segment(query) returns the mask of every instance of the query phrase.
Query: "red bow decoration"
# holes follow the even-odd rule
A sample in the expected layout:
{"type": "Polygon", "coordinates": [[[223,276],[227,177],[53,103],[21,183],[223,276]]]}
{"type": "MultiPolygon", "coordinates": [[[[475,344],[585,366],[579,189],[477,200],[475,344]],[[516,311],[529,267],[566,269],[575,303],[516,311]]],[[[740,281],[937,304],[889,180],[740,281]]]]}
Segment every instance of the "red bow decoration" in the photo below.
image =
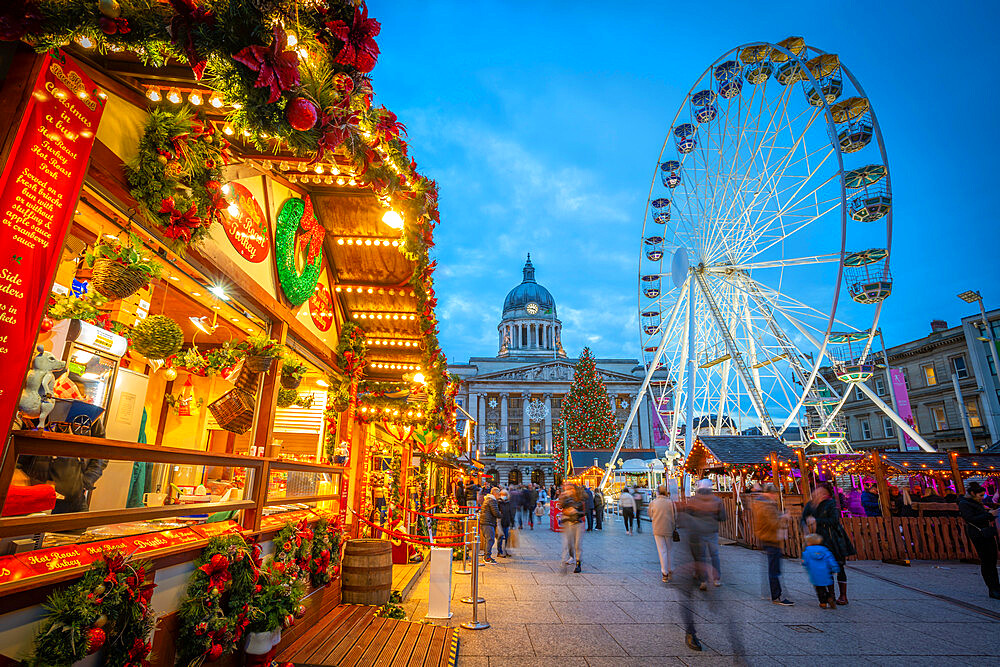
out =
{"type": "Polygon", "coordinates": [[[314,214],[311,199],[308,195],[305,199],[305,207],[300,222],[300,226],[305,233],[297,238],[297,244],[304,244],[307,248],[307,263],[312,264],[317,256],[321,251],[325,232],[324,228],[317,221],[314,214]]]}
{"type": "Polygon", "coordinates": [[[357,112],[348,112],[341,115],[336,114],[332,116],[324,112],[320,114],[318,125],[321,129],[321,134],[316,155],[311,164],[321,161],[326,151],[334,152],[350,135],[352,129],[357,128],[359,118],[357,112]]]}
{"type": "Polygon", "coordinates": [[[380,52],[374,38],[380,33],[380,23],[375,19],[369,19],[367,15],[367,6],[355,7],[354,14],[350,23],[339,20],[326,22],[326,26],[331,34],[342,42],[342,46],[335,59],[337,63],[352,66],[363,73],[368,73],[374,68],[380,52]]]}
{"type": "Polygon", "coordinates": [[[164,229],[164,235],[169,238],[180,239],[186,242],[190,242],[193,231],[204,223],[197,215],[197,208],[194,202],[186,212],[179,211],[175,206],[173,197],[163,199],[159,213],[170,213],[169,223],[164,229]]]}
{"type": "Polygon", "coordinates": [[[249,46],[236,53],[232,58],[259,74],[254,86],[270,88],[269,104],[279,100],[282,92],[298,86],[301,82],[298,67],[298,56],[295,51],[285,51],[287,36],[279,26],[275,24],[273,41],[270,47],[255,45],[249,46]]]}
{"type": "Polygon", "coordinates": [[[406,135],[406,126],[398,122],[396,114],[382,106],[378,111],[378,119],[374,129],[379,138],[387,140],[399,138],[400,134],[406,135]]]}
{"type": "Polygon", "coordinates": [[[207,574],[209,579],[208,588],[217,587],[221,590],[227,582],[232,578],[229,569],[229,560],[225,555],[219,554],[214,554],[210,560],[198,569],[207,574]]]}
{"type": "Polygon", "coordinates": [[[176,14],[172,19],[169,28],[172,42],[185,53],[197,80],[201,80],[207,61],[204,57],[199,56],[194,45],[193,34],[197,25],[204,25],[213,26],[215,22],[215,17],[208,9],[197,6],[194,0],[169,0],[176,14]]]}

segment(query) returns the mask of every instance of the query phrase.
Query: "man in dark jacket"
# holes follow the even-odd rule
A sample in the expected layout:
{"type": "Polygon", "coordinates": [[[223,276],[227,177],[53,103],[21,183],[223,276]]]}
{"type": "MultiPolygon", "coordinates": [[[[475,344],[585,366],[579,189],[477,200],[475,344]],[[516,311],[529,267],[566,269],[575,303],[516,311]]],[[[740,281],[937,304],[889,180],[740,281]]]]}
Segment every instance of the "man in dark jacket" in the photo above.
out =
{"type": "Polygon", "coordinates": [[[27,475],[33,484],[50,483],[63,498],[56,501],[52,514],[83,512],[89,511],[89,492],[93,491],[107,464],[108,460],[70,457],[32,456],[19,457],[18,464],[27,475]]]}
{"type": "Polygon", "coordinates": [[[594,490],[593,496],[594,500],[594,512],[596,521],[595,530],[602,530],[602,526],[604,509],[604,498],[603,493],[599,487],[598,489],[594,490]]]}
{"type": "Polygon", "coordinates": [[[534,510],[537,504],[539,492],[536,485],[532,484],[526,489],[524,501],[522,507],[528,519],[530,529],[533,530],[534,526],[534,510]]]}
{"type": "Polygon", "coordinates": [[[500,498],[498,505],[500,512],[500,534],[497,540],[497,552],[498,557],[510,557],[509,546],[510,529],[513,527],[517,510],[510,499],[508,492],[505,490],[500,492],[500,498]]]}
{"type": "Polygon", "coordinates": [[[584,487],[586,522],[586,531],[592,531],[594,523],[594,512],[595,504],[594,495],[589,486],[584,487]]]}
{"type": "Polygon", "coordinates": [[[454,494],[456,503],[460,508],[466,505],[466,494],[464,486],[462,480],[459,480],[456,485],[455,492],[454,494]]]}
{"type": "Polygon", "coordinates": [[[867,517],[882,517],[879,497],[871,485],[867,485],[861,494],[861,504],[867,517]]]}
{"type": "Polygon", "coordinates": [[[489,493],[484,495],[482,508],[479,513],[479,524],[484,562],[496,564],[496,560],[492,558],[493,545],[496,539],[496,533],[498,522],[501,518],[501,513],[498,503],[500,492],[499,487],[493,487],[489,493]]]}
{"type": "Polygon", "coordinates": [[[982,577],[988,588],[990,598],[1000,599],[1000,577],[998,577],[997,564],[998,555],[996,541],[997,532],[996,517],[1000,509],[987,510],[983,503],[985,489],[977,482],[971,482],[968,486],[966,495],[959,499],[958,505],[961,516],[966,525],[966,533],[979,555],[982,577]]]}

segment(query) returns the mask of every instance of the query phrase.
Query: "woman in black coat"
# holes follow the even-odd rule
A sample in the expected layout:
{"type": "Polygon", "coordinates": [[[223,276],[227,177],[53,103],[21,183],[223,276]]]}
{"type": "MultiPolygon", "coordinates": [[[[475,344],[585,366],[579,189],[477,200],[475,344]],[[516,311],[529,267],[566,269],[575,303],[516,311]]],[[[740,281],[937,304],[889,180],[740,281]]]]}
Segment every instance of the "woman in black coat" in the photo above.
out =
{"type": "Polygon", "coordinates": [[[845,563],[848,556],[855,555],[856,551],[840,521],[840,511],[833,497],[830,482],[824,482],[819,485],[813,493],[810,502],[803,508],[802,519],[809,532],[813,532],[823,537],[823,545],[829,549],[840,567],[837,577],[840,596],[836,603],[840,605],[848,605],[845,563]]]}
{"type": "Polygon", "coordinates": [[[978,482],[973,482],[968,485],[967,494],[959,499],[958,506],[960,514],[966,525],[966,533],[979,555],[982,576],[989,590],[989,597],[1000,600],[1000,579],[997,571],[996,516],[1000,509],[988,510],[983,503],[985,490],[978,482]]]}
{"type": "Polygon", "coordinates": [[[498,557],[510,557],[508,543],[510,531],[515,522],[518,508],[514,505],[509,496],[507,490],[502,490],[499,503],[500,515],[500,536],[498,539],[498,557]]]}

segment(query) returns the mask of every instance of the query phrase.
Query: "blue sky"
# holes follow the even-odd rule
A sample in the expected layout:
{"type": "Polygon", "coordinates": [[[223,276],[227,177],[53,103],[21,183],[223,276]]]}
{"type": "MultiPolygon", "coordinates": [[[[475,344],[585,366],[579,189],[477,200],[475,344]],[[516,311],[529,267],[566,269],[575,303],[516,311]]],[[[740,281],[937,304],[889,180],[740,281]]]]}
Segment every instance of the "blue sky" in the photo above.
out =
{"type": "Polygon", "coordinates": [[[525,254],[531,252],[538,280],[554,294],[564,328],[563,344],[573,357],[587,344],[600,356],[639,358],[636,289],[641,225],[656,158],[674,114],[703,70],[726,51],[742,43],[799,35],[823,50],[838,53],[862,83],[874,105],[887,147],[894,194],[893,295],[885,304],[882,327],[889,345],[929,333],[929,320],[939,318],[953,324],[973,310],[954,296],[969,287],[983,291],[987,307],[1000,307],[1000,271],[995,260],[1000,237],[995,192],[998,142],[995,124],[1000,74],[988,49],[1000,24],[1000,4],[987,2],[742,3],[420,2],[370,1],[370,13],[382,22],[380,62],[373,73],[379,102],[394,110],[409,129],[409,140],[420,171],[439,182],[442,224],[436,236],[438,309],[443,347],[451,362],[496,353],[496,327],[504,295],[520,281],[525,254]]]}

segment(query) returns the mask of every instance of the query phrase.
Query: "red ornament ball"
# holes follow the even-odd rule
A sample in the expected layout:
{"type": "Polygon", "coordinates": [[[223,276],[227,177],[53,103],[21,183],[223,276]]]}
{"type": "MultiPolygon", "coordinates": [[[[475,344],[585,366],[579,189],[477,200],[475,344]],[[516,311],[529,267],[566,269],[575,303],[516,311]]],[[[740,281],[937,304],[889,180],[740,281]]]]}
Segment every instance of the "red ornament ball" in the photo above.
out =
{"type": "Polygon", "coordinates": [[[300,605],[295,609],[295,614],[296,618],[301,618],[305,615],[306,611],[306,607],[304,605],[300,605]]]}
{"type": "Polygon", "coordinates": [[[52,318],[45,316],[42,321],[40,329],[43,333],[51,331],[55,324],[55,322],[52,318]]]}
{"type": "Polygon", "coordinates": [[[300,131],[308,131],[314,127],[318,118],[318,108],[314,103],[303,97],[297,97],[290,102],[286,108],[286,118],[293,129],[300,131]]]}
{"type": "Polygon", "coordinates": [[[104,644],[106,640],[106,635],[103,629],[95,627],[88,630],[88,649],[89,653],[93,653],[99,650],[104,644]]]}
{"type": "Polygon", "coordinates": [[[221,657],[224,651],[224,647],[219,644],[213,644],[209,650],[208,655],[208,660],[212,661],[216,660],[221,657]]]}

